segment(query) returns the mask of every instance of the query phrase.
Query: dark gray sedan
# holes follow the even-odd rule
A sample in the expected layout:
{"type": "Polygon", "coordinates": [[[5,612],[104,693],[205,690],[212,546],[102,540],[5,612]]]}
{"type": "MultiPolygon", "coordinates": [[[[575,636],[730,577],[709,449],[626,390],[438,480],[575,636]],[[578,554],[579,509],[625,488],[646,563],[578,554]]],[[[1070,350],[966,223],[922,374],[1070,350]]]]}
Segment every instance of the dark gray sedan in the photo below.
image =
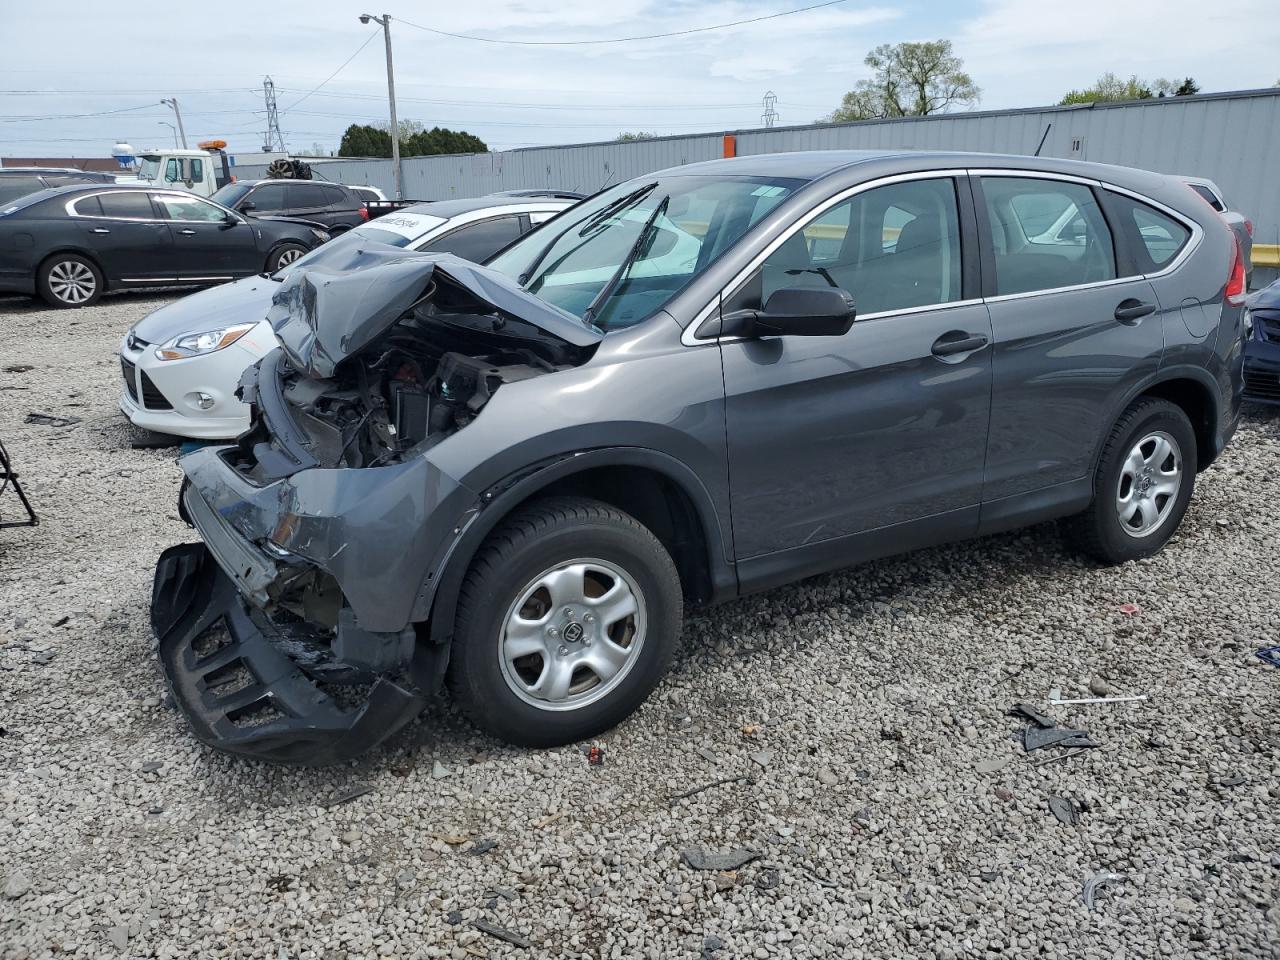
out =
{"type": "Polygon", "coordinates": [[[1129,169],[1040,158],[958,154],[821,152],[757,156],[690,165],[640,177],[575,206],[479,267],[448,256],[371,247],[289,273],[268,316],[282,345],[241,380],[254,425],[235,445],[186,455],[182,511],[205,540],[166,551],[156,573],[152,612],[161,658],[176,699],[200,737],[221,748],[278,761],[318,763],[350,758],[411,721],[442,680],[479,727],[514,743],[545,746],[588,739],[627,717],[658,684],[674,653],[685,603],[712,603],[888,554],[1061,518],[1072,543],[1097,562],[1118,563],[1154,555],[1178,529],[1200,472],[1221,454],[1239,420],[1245,275],[1238,241],[1221,217],[1176,179],[1129,169]]]}
{"type": "Polygon", "coordinates": [[[83,184],[42,190],[0,205],[0,292],[38,294],[53,307],[81,307],[93,303],[107,290],[144,287],[217,283],[280,268],[329,238],[328,231],[305,221],[257,218],[252,221],[214,202],[182,191],[99,184],[83,184]]]}

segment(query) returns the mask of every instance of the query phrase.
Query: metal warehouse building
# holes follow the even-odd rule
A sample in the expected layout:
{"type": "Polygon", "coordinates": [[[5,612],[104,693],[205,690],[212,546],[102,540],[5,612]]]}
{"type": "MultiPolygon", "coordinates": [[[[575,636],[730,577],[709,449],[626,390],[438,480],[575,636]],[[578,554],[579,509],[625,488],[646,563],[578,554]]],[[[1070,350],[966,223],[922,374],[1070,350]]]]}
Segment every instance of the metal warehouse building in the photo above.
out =
{"type": "MultiPolygon", "coordinates": [[[[633,141],[530,148],[480,154],[409,158],[402,161],[406,197],[425,199],[474,196],[499,190],[544,187],[590,191],[659,169],[720,157],[732,149],[739,155],[821,149],[893,149],[954,150],[1043,155],[1133,166],[1169,173],[1209,177],[1222,188],[1231,204],[1255,223],[1255,265],[1280,267],[1280,180],[1269,164],[1280,152],[1280,88],[1114,103],[945,114],[930,117],[725,131],[633,141]]],[[[348,183],[368,183],[391,193],[394,183],[390,160],[341,160],[317,164],[317,176],[348,183]]],[[[262,173],[262,166],[239,164],[236,173],[243,178],[262,173]]]]}

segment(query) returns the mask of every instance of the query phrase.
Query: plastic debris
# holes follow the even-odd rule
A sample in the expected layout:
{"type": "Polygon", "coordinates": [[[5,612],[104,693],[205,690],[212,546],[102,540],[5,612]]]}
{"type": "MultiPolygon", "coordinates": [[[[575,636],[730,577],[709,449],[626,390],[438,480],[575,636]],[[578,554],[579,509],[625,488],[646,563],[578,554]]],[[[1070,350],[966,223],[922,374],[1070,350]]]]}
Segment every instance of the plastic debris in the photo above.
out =
{"type": "Polygon", "coordinates": [[[748,723],[750,724],[745,724],[741,727],[741,731],[744,736],[754,736],[758,733],[760,728],[758,724],[748,723]]]}
{"type": "Polygon", "coordinates": [[[516,947],[526,949],[532,947],[532,942],[522,936],[484,920],[476,920],[470,925],[475,929],[488,935],[504,941],[516,947]]]}
{"type": "Polygon", "coordinates": [[[491,838],[485,838],[476,841],[469,851],[470,855],[481,855],[489,852],[498,846],[498,841],[491,838]]]}
{"type": "Polygon", "coordinates": [[[1029,721],[1042,728],[1051,728],[1056,726],[1056,720],[1036,710],[1028,704],[1018,703],[1007,711],[1007,715],[1021,718],[1029,721]]]}
{"type": "Polygon", "coordinates": [[[1011,759],[1007,756],[980,760],[975,766],[976,771],[981,774],[988,774],[997,772],[1009,763],[1011,759]]]}
{"type": "Polygon", "coordinates": [[[1070,826],[1077,825],[1080,821],[1080,811],[1073,801],[1067,798],[1056,796],[1052,796],[1047,799],[1049,808],[1054,817],[1064,824],[1070,826]]]}
{"type": "Polygon", "coordinates": [[[63,417],[41,412],[32,412],[27,414],[23,423],[56,427],[67,427],[83,422],[77,417],[63,417]]]}
{"type": "Polygon", "coordinates": [[[1063,727],[1044,728],[1033,726],[1025,729],[1023,738],[1025,751],[1029,752],[1051,746],[1076,747],[1091,748],[1101,745],[1089,737],[1086,731],[1063,727]]]}
{"type": "Polygon", "coordinates": [[[692,869],[723,872],[736,870],[762,856],[758,851],[743,848],[720,853],[708,853],[699,848],[689,848],[681,852],[681,860],[692,869]]]}
{"type": "Polygon", "coordinates": [[[1276,667],[1280,667],[1280,646],[1264,647],[1256,651],[1256,655],[1266,663],[1276,667]]]}
{"type": "Polygon", "coordinates": [[[1117,608],[1120,613],[1131,616],[1140,613],[1141,609],[1138,604],[1129,602],[1121,605],[1117,608]]]}
{"type": "Polygon", "coordinates": [[[599,766],[603,765],[605,758],[605,752],[604,748],[597,746],[592,746],[587,750],[586,755],[587,762],[589,766],[599,766]]]}
{"type": "Polygon", "coordinates": [[[326,807],[332,807],[346,803],[373,792],[374,788],[372,784],[356,784],[336,795],[325,804],[326,807]]]}
{"type": "Polygon", "coordinates": [[[1085,880],[1082,891],[1082,900],[1089,910],[1094,910],[1096,892],[1104,886],[1120,883],[1127,879],[1126,875],[1107,871],[1102,871],[1095,874],[1085,880]]]}
{"type": "Polygon", "coordinates": [[[434,760],[431,773],[431,779],[436,780],[443,779],[450,776],[452,772],[449,768],[445,767],[439,760],[434,760]]]}

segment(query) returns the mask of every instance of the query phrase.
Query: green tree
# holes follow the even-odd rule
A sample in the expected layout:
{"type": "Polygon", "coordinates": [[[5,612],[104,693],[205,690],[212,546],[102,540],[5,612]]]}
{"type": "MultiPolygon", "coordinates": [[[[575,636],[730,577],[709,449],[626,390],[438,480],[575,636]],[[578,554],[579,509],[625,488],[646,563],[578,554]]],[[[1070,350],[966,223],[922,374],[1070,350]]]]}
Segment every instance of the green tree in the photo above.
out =
{"type": "Polygon", "coordinates": [[[636,132],[622,132],[616,137],[616,141],[621,142],[627,142],[654,139],[657,136],[654,132],[638,131],[636,132]]]}
{"type": "MultiPolygon", "coordinates": [[[[436,127],[429,130],[419,121],[399,121],[401,157],[445,154],[487,152],[487,145],[479,138],[465,132],[436,127]]],[[[338,154],[345,157],[391,157],[392,153],[389,125],[376,126],[352,124],[343,135],[338,154]]]]}
{"type": "Polygon", "coordinates": [[[387,131],[371,125],[351,124],[344,133],[339,146],[338,157],[390,157],[392,152],[390,136],[387,131]]]}
{"type": "Polygon", "coordinates": [[[981,91],[963,67],[963,60],[955,55],[950,40],[879,45],[867,55],[864,62],[873,72],[873,76],[858,82],[854,89],[845,95],[840,106],[826,119],[836,122],[911,116],[923,116],[946,111],[955,106],[967,106],[980,101],[981,91]]]}
{"type": "Polygon", "coordinates": [[[1067,105],[1100,102],[1118,102],[1153,98],[1157,96],[1180,96],[1198,92],[1199,88],[1192,78],[1187,78],[1180,84],[1164,79],[1147,82],[1134,75],[1125,80],[1111,72],[1106,72],[1089,88],[1069,91],[1060,101],[1060,105],[1067,105]]]}

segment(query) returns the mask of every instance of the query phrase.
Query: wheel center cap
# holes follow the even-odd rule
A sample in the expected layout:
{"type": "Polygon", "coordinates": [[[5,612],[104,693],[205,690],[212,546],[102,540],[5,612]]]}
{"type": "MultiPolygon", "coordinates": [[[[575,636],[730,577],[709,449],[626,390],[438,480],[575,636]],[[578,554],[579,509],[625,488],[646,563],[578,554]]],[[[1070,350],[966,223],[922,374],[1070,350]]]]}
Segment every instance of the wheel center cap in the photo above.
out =
{"type": "Polygon", "coordinates": [[[576,643],[582,640],[584,633],[584,628],[578,621],[572,621],[563,628],[563,637],[565,641],[572,643],[576,643]]]}

